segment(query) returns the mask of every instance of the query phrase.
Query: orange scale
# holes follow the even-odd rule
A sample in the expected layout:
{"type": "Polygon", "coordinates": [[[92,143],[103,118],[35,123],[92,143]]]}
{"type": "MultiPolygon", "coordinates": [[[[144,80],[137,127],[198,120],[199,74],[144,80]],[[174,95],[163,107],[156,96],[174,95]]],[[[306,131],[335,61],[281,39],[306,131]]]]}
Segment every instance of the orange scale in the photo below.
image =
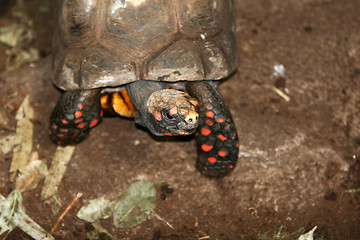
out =
{"type": "Polygon", "coordinates": [[[208,136],[211,132],[211,130],[205,127],[204,126],[201,130],[201,134],[205,136],[208,136]]]}
{"type": "Polygon", "coordinates": [[[220,150],[218,153],[219,156],[224,157],[227,155],[227,152],[223,150],[220,150]]]}
{"type": "Polygon", "coordinates": [[[78,111],[75,112],[75,117],[78,118],[82,117],[83,116],[82,112],[78,111]]]}
{"type": "Polygon", "coordinates": [[[85,123],[81,123],[77,125],[77,129],[78,127],[80,129],[85,127],[87,125],[85,123]]]}
{"type": "Polygon", "coordinates": [[[213,163],[217,162],[217,159],[214,157],[209,157],[207,160],[211,163],[213,163]]]}
{"type": "Polygon", "coordinates": [[[218,137],[221,141],[225,141],[227,139],[224,135],[220,134],[219,133],[218,137]]]}
{"type": "Polygon", "coordinates": [[[218,123],[223,123],[224,121],[224,119],[219,117],[217,120],[218,123]]]}
{"type": "Polygon", "coordinates": [[[214,117],[214,113],[212,111],[208,111],[207,113],[206,111],[206,116],[210,118],[213,118],[214,117]]]}
{"type": "Polygon", "coordinates": [[[206,124],[210,126],[212,126],[214,123],[210,120],[209,119],[205,121],[206,124]]]}
{"type": "Polygon", "coordinates": [[[92,120],[90,124],[90,127],[93,127],[97,125],[98,121],[99,120],[92,120]]]}
{"type": "Polygon", "coordinates": [[[201,147],[202,150],[206,152],[210,151],[214,148],[213,147],[212,145],[203,144],[201,147]]]}

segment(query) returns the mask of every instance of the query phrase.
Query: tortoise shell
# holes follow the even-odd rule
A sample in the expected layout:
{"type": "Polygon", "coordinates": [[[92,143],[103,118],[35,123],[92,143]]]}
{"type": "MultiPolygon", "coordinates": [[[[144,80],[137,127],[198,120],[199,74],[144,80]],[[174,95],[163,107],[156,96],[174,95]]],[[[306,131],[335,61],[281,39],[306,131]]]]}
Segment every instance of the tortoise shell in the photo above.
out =
{"type": "Polygon", "coordinates": [[[172,82],[181,81],[211,80],[222,79],[235,70],[237,62],[232,9],[234,4],[230,0],[67,0],[56,0],[56,7],[60,9],[56,18],[58,25],[54,35],[53,80],[55,85],[62,89],[67,90],[89,89],[103,87],[113,87],[139,80],[155,80],[172,82]]]}

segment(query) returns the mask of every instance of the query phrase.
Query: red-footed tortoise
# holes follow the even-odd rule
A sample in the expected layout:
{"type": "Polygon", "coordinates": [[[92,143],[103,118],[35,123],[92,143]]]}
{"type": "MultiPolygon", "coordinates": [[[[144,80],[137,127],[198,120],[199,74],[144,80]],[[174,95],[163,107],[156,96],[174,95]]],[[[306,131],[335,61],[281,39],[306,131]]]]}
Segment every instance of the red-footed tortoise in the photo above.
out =
{"type": "Polygon", "coordinates": [[[50,139],[58,145],[67,145],[80,142],[87,136],[89,131],[101,121],[103,114],[102,108],[108,108],[109,102],[118,114],[128,116],[135,116],[136,123],[145,126],[156,136],[190,135],[197,129],[196,140],[198,148],[198,167],[200,172],[210,177],[220,177],[230,172],[236,165],[239,146],[237,132],[228,107],[215,87],[213,83],[226,77],[235,70],[237,61],[232,10],[234,3],[230,0],[56,0],[56,14],[57,27],[54,37],[53,72],[53,83],[64,91],[50,117],[50,139]],[[110,102],[108,92],[117,92],[110,102]]]}

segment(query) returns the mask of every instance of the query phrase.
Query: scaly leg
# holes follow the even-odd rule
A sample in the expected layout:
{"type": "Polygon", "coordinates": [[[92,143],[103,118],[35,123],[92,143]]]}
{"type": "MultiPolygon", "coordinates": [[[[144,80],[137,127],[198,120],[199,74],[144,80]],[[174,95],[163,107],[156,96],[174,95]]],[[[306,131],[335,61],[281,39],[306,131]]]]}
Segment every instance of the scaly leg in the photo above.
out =
{"type": "Polygon", "coordinates": [[[231,112],[223,99],[214,86],[211,81],[197,81],[195,82],[188,82],[186,88],[190,95],[198,99],[200,107],[200,117],[198,131],[196,138],[198,153],[198,162],[197,162],[200,172],[209,177],[220,177],[224,176],[234,169],[237,162],[238,156],[239,144],[238,137],[235,125],[232,119],[231,112]]]}

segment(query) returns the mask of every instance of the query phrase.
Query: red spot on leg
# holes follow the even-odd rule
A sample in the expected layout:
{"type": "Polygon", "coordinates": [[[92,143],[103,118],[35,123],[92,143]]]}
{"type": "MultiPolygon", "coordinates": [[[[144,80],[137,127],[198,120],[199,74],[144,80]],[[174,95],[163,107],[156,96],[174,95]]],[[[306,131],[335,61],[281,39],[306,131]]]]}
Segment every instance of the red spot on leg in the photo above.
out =
{"type": "Polygon", "coordinates": [[[65,120],[62,120],[62,123],[65,125],[69,123],[65,120]]]}
{"type": "Polygon", "coordinates": [[[206,116],[210,118],[213,118],[214,117],[214,113],[212,111],[208,111],[207,113],[206,111],[206,116]]]}
{"type": "Polygon", "coordinates": [[[205,127],[204,126],[201,130],[201,134],[205,136],[208,136],[211,132],[211,130],[205,127]]]}
{"type": "Polygon", "coordinates": [[[208,160],[210,163],[214,163],[218,161],[217,160],[215,157],[209,157],[208,160]]]}
{"type": "Polygon", "coordinates": [[[206,152],[210,151],[214,148],[213,147],[212,145],[203,144],[201,147],[202,150],[206,152]]]}
{"type": "Polygon", "coordinates": [[[57,125],[53,125],[52,128],[55,130],[58,128],[57,125]]]}
{"type": "Polygon", "coordinates": [[[235,167],[234,166],[230,164],[230,165],[227,166],[231,169],[235,167]]]}
{"type": "Polygon", "coordinates": [[[223,150],[220,150],[218,153],[219,156],[224,157],[227,155],[227,152],[223,150]]]}
{"type": "Polygon", "coordinates": [[[101,109],[100,115],[102,118],[103,114],[103,109],[101,109]]]}
{"type": "Polygon", "coordinates": [[[79,132],[78,132],[74,134],[71,139],[72,141],[76,141],[75,140],[79,134],[79,132]]]}
{"type": "Polygon", "coordinates": [[[81,118],[75,121],[76,125],[77,124],[83,121],[83,119],[81,118]]]}
{"type": "Polygon", "coordinates": [[[81,123],[77,125],[77,129],[78,127],[80,129],[85,127],[87,125],[85,123],[81,123]]]}
{"type": "Polygon", "coordinates": [[[219,133],[218,137],[221,141],[225,141],[227,139],[224,135],[220,134],[219,133]]]}
{"type": "Polygon", "coordinates": [[[79,104],[78,107],[80,110],[83,109],[83,105],[81,104],[79,104]]]}
{"type": "Polygon", "coordinates": [[[224,119],[219,117],[217,120],[218,123],[223,123],[224,121],[224,119]]]}
{"type": "Polygon", "coordinates": [[[236,134],[234,133],[231,138],[234,139],[236,138],[236,134]]]}
{"type": "Polygon", "coordinates": [[[205,121],[207,125],[212,126],[214,123],[210,120],[208,119],[205,121]]]}
{"type": "Polygon", "coordinates": [[[98,124],[98,120],[94,119],[96,120],[92,120],[90,124],[90,127],[93,127],[97,125],[98,124]]]}
{"type": "Polygon", "coordinates": [[[61,145],[62,144],[60,140],[59,142],[58,140],[57,145],[61,145]]]}
{"type": "Polygon", "coordinates": [[[214,108],[210,105],[209,105],[206,107],[208,110],[212,110],[214,108]]]}
{"type": "Polygon", "coordinates": [[[78,111],[75,112],[75,117],[78,118],[82,117],[83,116],[82,112],[78,111]]]}

